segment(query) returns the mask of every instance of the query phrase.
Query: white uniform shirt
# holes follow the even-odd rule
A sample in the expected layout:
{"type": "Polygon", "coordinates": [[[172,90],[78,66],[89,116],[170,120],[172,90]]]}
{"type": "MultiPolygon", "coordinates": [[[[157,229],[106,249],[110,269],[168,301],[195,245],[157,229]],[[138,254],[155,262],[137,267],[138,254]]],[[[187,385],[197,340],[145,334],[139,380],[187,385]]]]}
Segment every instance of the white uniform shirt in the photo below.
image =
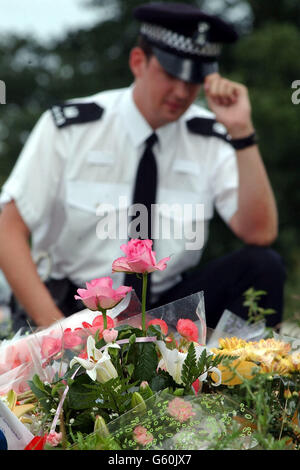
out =
{"type": "MultiPolygon", "coordinates": [[[[35,259],[40,252],[47,251],[52,261],[51,277],[58,279],[67,277],[79,286],[92,279],[110,275],[113,260],[124,255],[119,246],[127,241],[127,210],[130,205],[137,167],[144,148],[144,141],[154,132],[134,104],[131,88],[102,92],[88,98],[82,98],[73,102],[94,102],[104,109],[102,117],[92,122],[74,124],[61,128],[57,128],[50,110],[44,113],[33,130],[9,178],[3,187],[0,200],[1,204],[14,199],[22,217],[32,233],[32,252],[35,259]],[[117,225],[110,238],[100,239],[99,235],[109,227],[103,225],[104,218],[113,227],[116,219],[117,225]],[[101,208],[106,208],[111,204],[111,210],[100,216],[101,208]]],[[[227,142],[215,136],[206,136],[190,133],[185,122],[194,117],[214,118],[213,114],[195,104],[177,121],[157,129],[158,142],[153,147],[158,166],[159,183],[157,197],[159,219],[171,225],[171,238],[154,241],[157,260],[171,255],[167,270],[153,273],[152,280],[153,292],[159,294],[179,281],[181,273],[199,262],[203,244],[196,249],[187,249],[188,240],[180,235],[172,236],[172,223],[179,224],[184,235],[186,227],[191,229],[191,221],[199,223],[198,229],[204,230],[206,241],[208,232],[208,221],[212,218],[214,206],[226,223],[237,210],[238,175],[235,152],[227,142]],[[163,204],[181,204],[182,211],[170,213],[163,204]],[[194,210],[196,204],[204,204],[204,213],[194,210]],[[183,208],[194,207],[192,215],[183,208]]],[[[122,284],[124,273],[112,275],[115,286],[122,284]]]]}

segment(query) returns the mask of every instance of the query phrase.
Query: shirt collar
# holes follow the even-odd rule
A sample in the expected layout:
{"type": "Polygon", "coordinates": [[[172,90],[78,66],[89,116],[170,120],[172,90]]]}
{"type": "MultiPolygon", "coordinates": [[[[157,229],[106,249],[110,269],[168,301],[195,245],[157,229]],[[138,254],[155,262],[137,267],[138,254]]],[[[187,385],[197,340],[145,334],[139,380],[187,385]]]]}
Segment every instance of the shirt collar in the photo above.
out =
{"type": "Polygon", "coordinates": [[[144,143],[145,141],[153,132],[152,128],[143,116],[137,107],[134,101],[133,96],[133,86],[126,90],[126,91],[121,104],[121,113],[123,121],[124,126],[127,130],[134,145],[137,147],[144,143]]]}

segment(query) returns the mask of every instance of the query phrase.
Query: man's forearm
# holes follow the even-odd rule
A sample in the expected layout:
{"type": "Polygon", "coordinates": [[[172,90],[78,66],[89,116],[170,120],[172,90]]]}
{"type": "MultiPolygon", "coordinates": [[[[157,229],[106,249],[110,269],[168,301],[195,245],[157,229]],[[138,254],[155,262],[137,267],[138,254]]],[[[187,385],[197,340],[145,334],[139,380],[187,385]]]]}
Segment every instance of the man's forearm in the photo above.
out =
{"type": "MultiPolygon", "coordinates": [[[[270,244],[277,237],[277,212],[275,200],[267,174],[257,146],[253,145],[237,151],[239,181],[238,210],[231,219],[229,224],[235,234],[247,243],[265,245],[270,244]]],[[[236,83],[222,77],[216,72],[206,77],[204,86],[209,106],[216,116],[216,120],[224,125],[232,139],[240,139],[251,135],[254,131],[251,115],[251,107],[247,89],[244,85],[236,83]]]]}
{"type": "Polygon", "coordinates": [[[47,326],[64,316],[56,306],[49,292],[38,275],[36,267],[32,259],[28,242],[23,233],[15,232],[6,229],[0,231],[0,267],[3,271],[15,295],[22,306],[37,326],[47,326]]]}
{"type": "Polygon", "coordinates": [[[231,227],[237,234],[241,238],[247,243],[263,245],[267,245],[273,242],[277,236],[278,224],[278,218],[276,204],[272,189],[257,145],[253,145],[242,150],[237,150],[237,160],[239,176],[238,210],[231,222],[231,227]]]}

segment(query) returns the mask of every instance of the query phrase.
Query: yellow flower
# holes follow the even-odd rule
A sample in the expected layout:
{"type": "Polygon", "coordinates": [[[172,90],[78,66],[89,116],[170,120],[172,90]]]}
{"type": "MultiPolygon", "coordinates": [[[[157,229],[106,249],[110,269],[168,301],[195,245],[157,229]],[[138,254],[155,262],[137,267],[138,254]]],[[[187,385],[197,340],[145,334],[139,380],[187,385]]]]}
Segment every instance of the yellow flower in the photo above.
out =
{"type": "Polygon", "coordinates": [[[247,344],[247,343],[245,340],[237,338],[238,337],[232,337],[230,338],[220,338],[219,341],[219,348],[221,348],[225,350],[235,350],[244,348],[247,344]]]}
{"type": "MultiPolygon", "coordinates": [[[[253,378],[254,374],[253,373],[253,369],[257,367],[253,362],[242,360],[237,359],[230,363],[230,366],[226,366],[221,364],[217,367],[221,371],[222,377],[222,385],[232,386],[241,384],[243,382],[243,378],[249,379],[253,378]]],[[[217,375],[214,373],[211,374],[212,380],[217,381],[217,375]]]]}
{"type": "Polygon", "coordinates": [[[232,337],[230,338],[220,338],[219,341],[219,348],[212,348],[211,350],[215,355],[236,356],[243,358],[245,358],[246,354],[245,347],[247,346],[247,342],[244,340],[240,339],[236,337],[232,337]]]}
{"type": "MultiPolygon", "coordinates": [[[[295,371],[300,371],[300,352],[289,354],[291,348],[290,344],[277,340],[273,338],[265,339],[255,342],[248,342],[236,337],[231,338],[223,338],[219,339],[219,348],[212,349],[212,353],[227,356],[237,356],[240,362],[236,362],[238,374],[244,377],[252,378],[252,369],[257,365],[259,373],[273,373],[285,375],[295,371]]],[[[222,383],[226,382],[229,385],[235,385],[242,382],[237,375],[233,376],[229,369],[223,365],[219,367],[223,375],[222,383]]]]}
{"type": "Polygon", "coordinates": [[[290,362],[288,358],[284,358],[278,359],[279,358],[275,359],[270,363],[269,364],[265,363],[261,363],[260,370],[261,373],[274,373],[282,375],[286,375],[289,374],[290,370],[290,362]]]}
{"type": "Polygon", "coordinates": [[[289,356],[290,364],[290,368],[291,372],[293,372],[300,371],[300,352],[297,352],[297,351],[293,353],[289,356]]]}
{"type": "Polygon", "coordinates": [[[253,347],[257,349],[265,350],[269,352],[273,352],[284,356],[288,354],[289,353],[291,348],[290,344],[286,343],[282,341],[276,340],[273,338],[270,338],[266,339],[261,339],[260,341],[252,343],[253,347]]]}

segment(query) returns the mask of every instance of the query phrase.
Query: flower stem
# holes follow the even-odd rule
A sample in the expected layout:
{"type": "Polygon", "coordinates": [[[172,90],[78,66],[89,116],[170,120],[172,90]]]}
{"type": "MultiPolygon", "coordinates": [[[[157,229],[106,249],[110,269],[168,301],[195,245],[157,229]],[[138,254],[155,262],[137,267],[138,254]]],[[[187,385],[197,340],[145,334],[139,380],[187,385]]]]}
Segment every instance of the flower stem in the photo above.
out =
{"type": "Polygon", "coordinates": [[[103,309],[102,311],[103,317],[103,330],[107,329],[107,319],[106,310],[103,309]]]}
{"type": "Polygon", "coordinates": [[[145,336],[146,334],[146,303],[147,285],[147,272],[146,272],[144,273],[143,274],[142,296],[142,329],[145,336]]]}

